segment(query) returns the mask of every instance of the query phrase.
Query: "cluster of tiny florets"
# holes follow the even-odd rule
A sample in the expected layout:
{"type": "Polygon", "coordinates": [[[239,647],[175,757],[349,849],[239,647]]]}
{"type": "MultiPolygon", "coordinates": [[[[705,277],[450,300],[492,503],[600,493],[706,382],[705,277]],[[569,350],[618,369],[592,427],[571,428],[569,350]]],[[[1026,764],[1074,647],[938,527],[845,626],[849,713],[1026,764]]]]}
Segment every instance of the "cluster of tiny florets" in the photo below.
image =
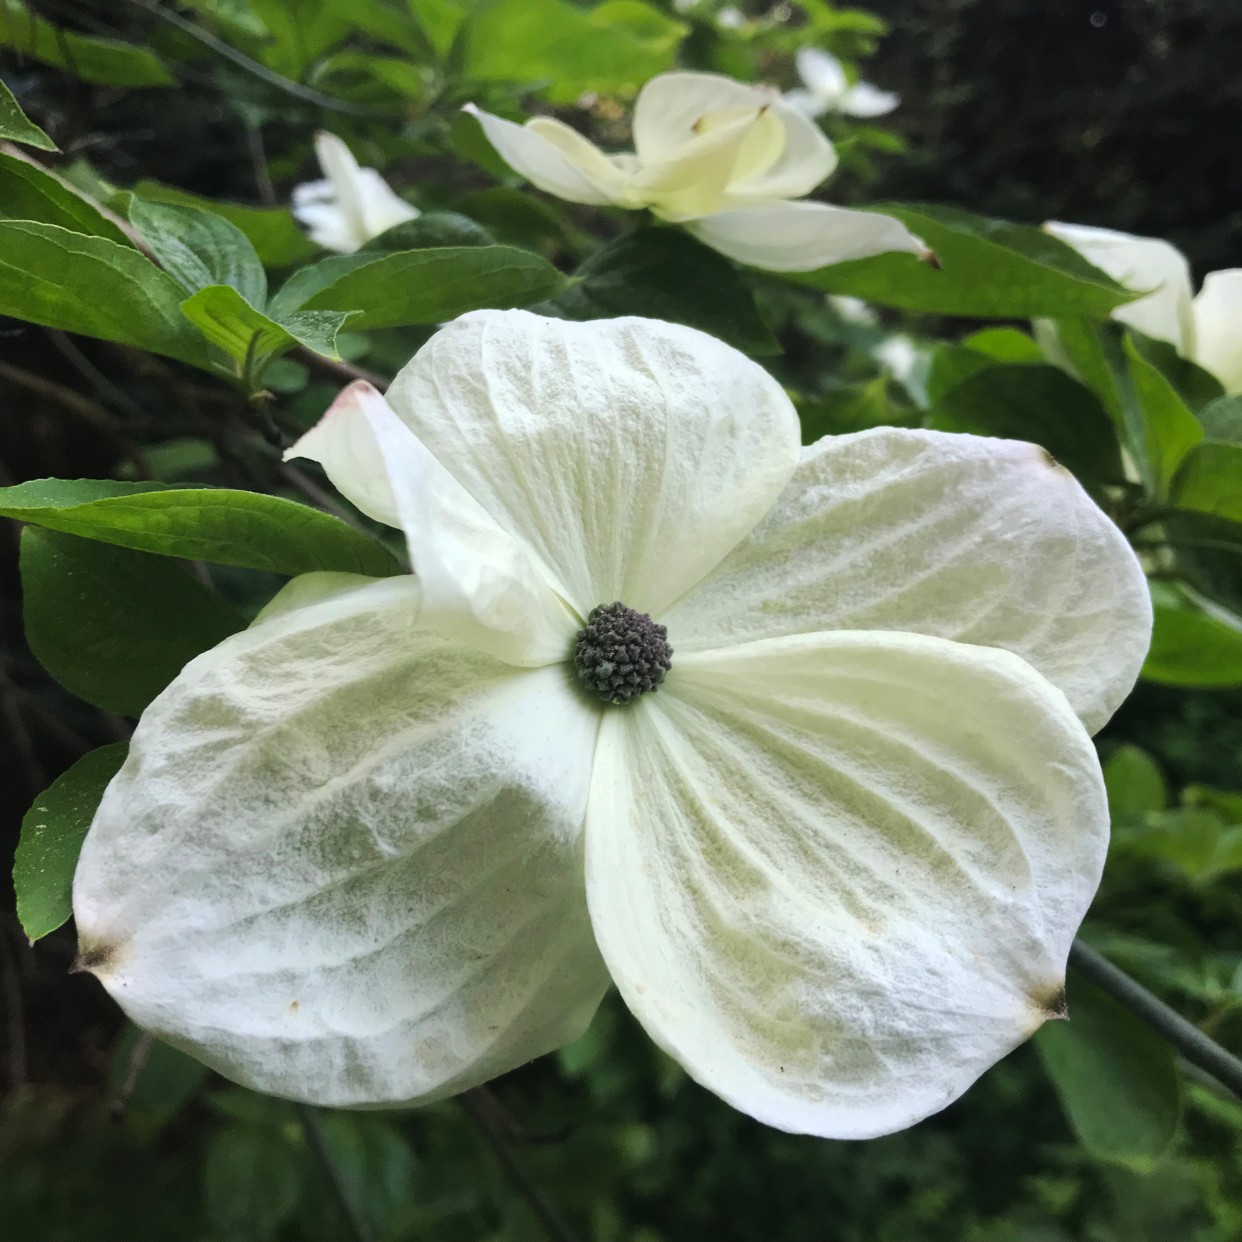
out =
{"type": "Polygon", "coordinates": [[[667,641],[667,627],[654,623],[650,617],[618,601],[593,608],[587,619],[588,625],[578,632],[574,659],[579,678],[591,693],[612,704],[623,704],[656,687],[670,670],[672,650],[667,641]]]}

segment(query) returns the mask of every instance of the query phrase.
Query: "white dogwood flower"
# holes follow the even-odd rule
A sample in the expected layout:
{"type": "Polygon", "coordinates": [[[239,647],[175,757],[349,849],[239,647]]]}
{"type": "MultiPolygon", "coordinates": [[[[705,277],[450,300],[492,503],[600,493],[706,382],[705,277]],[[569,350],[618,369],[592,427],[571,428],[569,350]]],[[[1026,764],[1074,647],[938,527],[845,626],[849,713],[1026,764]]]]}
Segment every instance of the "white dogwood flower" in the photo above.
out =
{"type": "Polygon", "coordinates": [[[322,131],[315,138],[316,155],[325,178],[294,187],[292,201],[292,213],[307,229],[312,240],[327,249],[343,253],[352,253],[375,237],[398,224],[418,218],[419,210],[399,197],[375,169],[360,167],[345,143],[335,135],[322,131]]]}
{"type": "Polygon", "coordinates": [[[817,125],[785,103],[776,91],[708,73],[674,72],[653,77],[638,94],[633,117],[634,152],[608,155],[563,122],[540,116],[519,125],[467,105],[504,162],[539,188],[570,202],[650,210],[659,218],[680,224],[711,247],[739,261],[770,270],[803,271],[890,251],[906,251],[929,257],[927,247],[894,217],[801,201],[836,168],[837,154],[817,125]]]}
{"type": "Polygon", "coordinates": [[[192,661],[141,717],[126,764],[106,791],[80,857],[74,892],[81,958],[136,1022],[241,1083],[279,1095],[339,1106],[418,1104],[476,1085],[580,1035],[611,980],[650,1036],[703,1085],[756,1118],[791,1131],[856,1138],[895,1130],[943,1107],[1060,1008],[1067,952],[1103,867],[1109,814],[1091,738],[1132,686],[1147,644],[1151,615],[1143,576],[1125,540],[1065,470],[1033,444],[886,428],[800,446],[797,415],[778,382],[734,349],[689,328],[635,318],[579,323],[485,310],[436,333],[383,396],[355,383],[291,453],[316,460],[357,507],[404,532],[415,574],[378,580],[322,572],[294,579],[248,629],[192,661]]]}
{"type": "Polygon", "coordinates": [[[1148,295],[1113,309],[1112,318],[1175,347],[1178,353],[1214,374],[1228,393],[1242,393],[1242,267],[1208,273],[1198,294],[1194,294],[1190,267],[1184,255],[1168,242],[1090,226],[1048,222],[1044,229],[1068,244],[1111,277],[1134,291],[1150,291],[1148,295]]]}
{"type": "Polygon", "coordinates": [[[900,95],[884,91],[867,82],[849,83],[844,67],[835,57],[818,49],[806,48],[799,51],[796,57],[796,69],[804,86],[785,93],[786,104],[812,119],[830,112],[837,112],[858,118],[873,118],[890,113],[900,104],[900,95]]]}

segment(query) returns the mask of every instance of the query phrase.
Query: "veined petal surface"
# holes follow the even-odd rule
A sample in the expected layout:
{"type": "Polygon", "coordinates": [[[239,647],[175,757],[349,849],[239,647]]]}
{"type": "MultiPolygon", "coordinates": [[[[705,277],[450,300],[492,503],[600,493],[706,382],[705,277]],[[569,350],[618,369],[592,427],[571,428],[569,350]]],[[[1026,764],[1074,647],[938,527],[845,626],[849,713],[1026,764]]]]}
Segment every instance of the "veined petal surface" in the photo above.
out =
{"type": "Polygon", "coordinates": [[[700,1083],[759,1120],[786,1130],[838,1138],[866,1138],[900,1129],[948,1105],[987,1068],[1061,1010],[1067,950],[1098,883],[1107,845],[1108,813],[1100,769],[1090,740],[1059,691],[1010,653],[913,635],[841,633],[806,636],[677,659],[664,688],[602,722],[587,818],[587,895],[598,943],[623,997],[650,1035],[700,1083]]]}
{"type": "Polygon", "coordinates": [[[737,351],[694,329],[650,320],[622,319],[575,323],[516,312],[481,311],[464,316],[436,334],[397,377],[386,395],[395,412],[502,529],[524,541],[545,567],[547,579],[583,618],[597,604],[618,600],[653,615],[692,586],[750,531],[769,509],[793,473],[799,454],[797,414],[777,381],[737,351]]]}
{"type": "Polygon", "coordinates": [[[1100,729],[1133,687],[1150,641],[1151,607],[1143,571],[1124,537],[1069,473],[1033,444],[930,431],[883,428],[825,439],[806,449],[791,484],[763,522],[702,582],[661,617],[678,654],[787,635],[828,630],[901,630],[1014,651],[1063,691],[1091,732],[1100,729]]]}
{"type": "Polygon", "coordinates": [[[580,1035],[608,981],[591,939],[582,883],[582,826],[597,716],[569,689],[563,667],[521,671],[419,630],[417,582],[395,577],[282,610],[194,660],[142,716],[125,766],[109,786],[82,851],[73,891],[82,965],[94,972],[135,1022],[245,1085],[274,1094],[338,1107],[428,1102],[484,1081],[580,1035]]]}
{"type": "Polygon", "coordinates": [[[893,251],[902,251],[922,255],[928,250],[924,242],[913,234],[896,218],[876,213],[850,210],[816,202],[785,201],[729,208],[685,223],[684,227],[709,246],[738,261],[762,269],[778,271],[809,271],[833,264],[893,251]]]}

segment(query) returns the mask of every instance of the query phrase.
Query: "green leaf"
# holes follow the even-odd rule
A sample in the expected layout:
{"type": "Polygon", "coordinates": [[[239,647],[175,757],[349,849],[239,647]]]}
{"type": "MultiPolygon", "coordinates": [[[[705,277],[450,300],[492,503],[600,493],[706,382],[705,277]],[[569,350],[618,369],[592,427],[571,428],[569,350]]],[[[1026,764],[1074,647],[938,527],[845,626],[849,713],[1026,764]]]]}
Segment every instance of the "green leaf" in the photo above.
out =
{"type": "Polygon", "coordinates": [[[1206,439],[1191,447],[1174,481],[1171,499],[1175,507],[1242,523],[1242,444],[1206,439]]]}
{"type": "Polygon", "coordinates": [[[86,236],[55,225],[13,220],[0,221],[0,313],[38,324],[134,346],[206,368],[210,366],[204,341],[179,311],[183,292],[175,281],[136,250],[101,237],[86,236]]]}
{"type": "MultiPolygon", "coordinates": [[[[389,253],[359,264],[340,264],[331,259],[324,261],[335,278],[312,294],[301,306],[306,310],[360,311],[350,323],[351,331],[439,323],[474,309],[527,306],[560,290],[566,282],[562,274],[540,257],[517,248],[495,245],[437,248],[389,253]]],[[[286,309],[295,299],[282,289],[272,303],[286,309]]],[[[291,280],[311,279],[297,272],[291,280]]],[[[362,255],[341,257],[358,260],[362,255]]]]}
{"type": "Polygon", "coordinates": [[[1221,607],[1210,606],[1185,592],[1153,584],[1154,623],[1152,643],[1141,674],[1145,679],[1164,684],[1186,687],[1219,687],[1242,686],[1242,619],[1221,607]]]}
{"type": "Polygon", "coordinates": [[[636,315],[684,324],[709,333],[754,356],[780,353],[780,347],[761,318],[749,288],[727,260],[683,233],[669,229],[640,229],[605,246],[583,265],[573,283],[554,298],[533,308],[540,313],[577,320],[636,315]]]}
{"type": "Polygon", "coordinates": [[[267,297],[267,284],[264,269],[248,239],[236,226],[220,216],[199,208],[148,201],[131,195],[129,199],[129,218],[153,251],[161,266],[191,294],[207,286],[224,285],[232,287],[252,306],[263,307],[267,297]]]}
{"type": "Polygon", "coordinates": [[[268,361],[301,345],[328,357],[337,358],[336,337],[349,314],[339,312],[297,312],[282,316],[279,321],[255,309],[236,289],[226,285],[212,285],[201,289],[181,304],[181,311],[211,342],[225,351],[238,365],[238,374],[256,381],[268,361]]]}
{"type": "Polygon", "coordinates": [[[573,103],[584,91],[627,95],[635,93],[648,79],[673,66],[677,48],[689,27],[636,0],[588,12],[563,0],[493,0],[478,11],[469,27],[463,68],[465,76],[481,81],[546,82],[546,96],[554,103],[573,103]]]}
{"type": "Polygon", "coordinates": [[[396,225],[366,242],[361,249],[362,253],[381,251],[385,252],[444,247],[495,245],[495,240],[488,231],[468,216],[453,212],[427,212],[416,218],[396,225]]]}
{"type": "Polygon", "coordinates": [[[1038,229],[974,215],[951,207],[886,205],[873,209],[900,219],[936,252],[940,270],[908,254],[892,253],[839,264],[789,278],[825,291],[855,296],[868,301],[909,310],[984,318],[1018,318],[1083,316],[1103,318],[1115,307],[1133,299],[1134,293],[1100,273],[1070,247],[1038,229]]]}
{"type": "Polygon", "coordinates": [[[247,1242],[271,1238],[296,1208],[302,1190],[296,1157],[278,1131],[258,1127],[229,1126],[216,1134],[208,1148],[203,1167],[203,1195],[208,1218],[221,1237],[247,1242]]]}
{"type": "Polygon", "coordinates": [[[1180,1089],[1171,1049],[1159,1035],[1095,986],[1075,975],[1070,980],[1068,1022],[1045,1022],[1034,1042],[1069,1121],[1085,1148],[1095,1156],[1140,1171],[1152,1170],[1176,1134],[1180,1113],[1180,1089]]]}
{"type": "Polygon", "coordinates": [[[153,180],[143,179],[134,186],[133,193],[149,201],[178,204],[207,210],[231,222],[245,234],[262,262],[270,268],[283,268],[302,262],[316,254],[318,249],[302,230],[288,209],[279,207],[256,207],[205,198],[153,180]]]}
{"type": "Polygon", "coordinates": [[[1031,441],[1044,447],[1056,459],[1082,478],[1110,481],[1121,477],[1121,464],[1112,425],[1098,400],[1089,390],[1056,367],[1040,364],[1008,364],[989,366],[954,385],[935,402],[926,424],[935,429],[1031,441]]]}
{"type": "Polygon", "coordinates": [[[30,121],[21,108],[13,93],[4,82],[0,80],[0,138],[18,142],[46,151],[54,152],[60,150],[41,128],[30,121]]]}
{"type": "Polygon", "coordinates": [[[1185,405],[1195,412],[1223,396],[1223,386],[1215,376],[1189,359],[1180,355],[1172,344],[1165,341],[1147,337],[1132,329],[1129,332],[1143,357],[1157,369],[1174,389],[1185,405]]]}
{"type": "Polygon", "coordinates": [[[20,562],[26,634],[30,648],[43,667],[66,689],[97,706],[135,717],[177,674],[189,660],[243,627],[243,620],[214,592],[167,559],[29,526],[22,531],[20,562]]]}
{"type": "Polygon", "coordinates": [[[1224,874],[1242,867],[1242,827],[1228,824],[1216,810],[1206,807],[1180,807],[1149,817],[1145,823],[1128,826],[1114,842],[1115,847],[1128,853],[1159,860],[1171,865],[1187,879],[1195,883],[1209,882],[1224,874]]]}
{"type": "Polygon", "coordinates": [[[1140,819],[1150,813],[1163,810],[1167,805],[1168,793],[1163,774],[1153,758],[1139,747],[1126,743],[1115,748],[1102,768],[1108,797],[1111,820],[1114,826],[1128,821],[1140,819]]]}
{"type": "Polygon", "coordinates": [[[21,0],[0,0],[0,46],[7,46],[39,62],[62,69],[83,81],[100,85],[137,87],[173,85],[175,80],[154,53],[147,48],[116,40],[85,35],[56,25],[34,14],[21,0]]]}
{"type": "Polygon", "coordinates": [[[77,536],[162,555],[258,569],[291,576],[318,570],[380,576],[400,572],[397,563],[377,542],[336,518],[298,502],[259,493],[221,489],[187,488],[168,489],[162,484],[46,479],[0,488],[0,515],[77,536]]]}
{"type": "Polygon", "coordinates": [[[30,220],[59,226],[78,233],[104,237],[127,247],[133,244],[118,226],[104,216],[94,205],[56,177],[36,165],[15,156],[0,154],[0,219],[30,220]]]}
{"type": "Polygon", "coordinates": [[[1027,333],[1011,327],[996,327],[979,330],[960,340],[962,346],[976,352],[985,354],[996,361],[1015,363],[1044,361],[1044,355],[1037,341],[1027,333]]]}
{"type": "Polygon", "coordinates": [[[1205,405],[1198,413],[1199,420],[1208,438],[1233,444],[1242,444],[1242,395],[1223,396],[1205,405]]]}
{"type": "Polygon", "coordinates": [[[973,376],[996,365],[996,360],[984,353],[961,344],[941,343],[932,349],[926,389],[928,401],[934,405],[958,385],[973,376]]]}
{"type": "Polygon", "coordinates": [[[117,773],[129,749],[126,741],[100,747],[81,758],[36,799],[22,821],[21,835],[14,859],[13,878],[19,920],[27,937],[33,942],[62,926],[72,915],[72,881],[81,847],[107,783],[117,773]]]}
{"type": "Polygon", "coordinates": [[[1146,466],[1146,477],[1155,495],[1165,497],[1179,468],[1192,449],[1203,437],[1203,429],[1172,384],[1147,355],[1144,339],[1127,332],[1124,347],[1139,414],[1142,456],[1146,466]]]}

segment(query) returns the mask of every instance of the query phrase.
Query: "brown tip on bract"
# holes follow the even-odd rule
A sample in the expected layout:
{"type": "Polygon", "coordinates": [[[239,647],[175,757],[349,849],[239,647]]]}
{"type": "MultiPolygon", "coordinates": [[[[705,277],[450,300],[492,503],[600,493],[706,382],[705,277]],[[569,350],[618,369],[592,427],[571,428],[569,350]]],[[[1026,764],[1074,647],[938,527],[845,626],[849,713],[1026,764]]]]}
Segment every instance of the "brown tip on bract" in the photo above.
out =
{"type": "Polygon", "coordinates": [[[1068,1020],[1068,1006],[1065,986],[1061,985],[1049,999],[1042,1004],[1044,1020],[1068,1020]]]}
{"type": "Polygon", "coordinates": [[[942,270],[942,265],[938,257],[934,251],[928,248],[918,254],[919,261],[926,264],[935,270],[942,270]]]}
{"type": "Polygon", "coordinates": [[[1038,450],[1045,465],[1052,469],[1063,469],[1060,462],[1055,457],[1052,453],[1042,446],[1038,446],[1038,450]]]}
{"type": "Polygon", "coordinates": [[[87,972],[96,973],[114,958],[114,947],[107,945],[92,945],[90,946],[80,946],[78,954],[70,968],[69,973],[73,974],[87,972]]]}

